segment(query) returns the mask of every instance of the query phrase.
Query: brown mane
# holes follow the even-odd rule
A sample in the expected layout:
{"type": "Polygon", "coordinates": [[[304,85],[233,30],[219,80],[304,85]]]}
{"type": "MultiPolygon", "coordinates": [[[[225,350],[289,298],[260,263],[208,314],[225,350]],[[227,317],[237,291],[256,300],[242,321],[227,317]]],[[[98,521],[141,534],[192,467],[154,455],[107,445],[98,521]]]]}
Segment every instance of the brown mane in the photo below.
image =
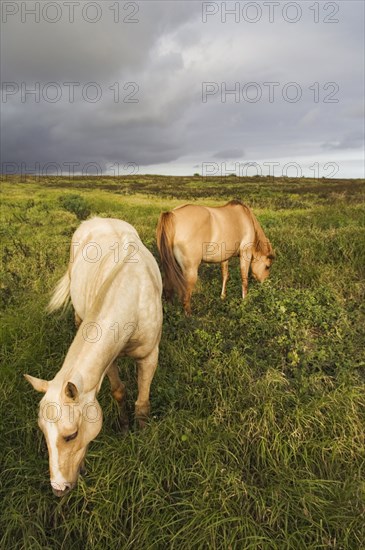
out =
{"type": "Polygon", "coordinates": [[[273,250],[272,246],[270,242],[267,238],[260,224],[250,208],[248,206],[238,199],[234,199],[229,201],[226,206],[230,205],[234,206],[238,205],[242,207],[251,220],[253,224],[255,232],[255,241],[254,246],[257,252],[264,254],[270,259],[274,259],[275,256],[273,250]]]}

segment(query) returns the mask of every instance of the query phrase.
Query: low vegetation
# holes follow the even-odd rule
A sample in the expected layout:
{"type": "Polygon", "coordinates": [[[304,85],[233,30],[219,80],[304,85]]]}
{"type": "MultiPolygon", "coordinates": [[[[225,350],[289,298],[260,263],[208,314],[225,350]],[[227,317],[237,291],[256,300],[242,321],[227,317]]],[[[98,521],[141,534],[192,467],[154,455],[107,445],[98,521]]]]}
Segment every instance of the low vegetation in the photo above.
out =
{"type": "MultiPolygon", "coordinates": [[[[2,185],[2,362],[0,382],[1,431],[0,546],[7,549],[78,549],[87,548],[162,549],[361,549],[365,539],[364,427],[365,423],[365,184],[363,180],[308,180],[230,177],[205,179],[195,175],[190,178],[139,176],[124,178],[4,178],[2,185]],[[90,447],[87,457],[87,474],[72,493],[60,500],[52,495],[49,483],[47,450],[37,423],[38,396],[22,377],[23,373],[50,379],[58,371],[75,332],[71,308],[63,315],[47,316],[44,311],[52,289],[67,266],[70,238],[81,219],[92,215],[119,217],[133,224],[156,257],[155,228],[159,213],[193,199],[212,206],[237,197],[252,206],[277,254],[269,281],[261,286],[251,280],[247,300],[240,300],[240,279],[237,261],[231,261],[227,300],[220,301],[220,268],[212,265],[200,266],[200,283],[193,297],[193,317],[185,317],[179,304],[164,304],[164,326],[159,365],[152,387],[152,419],[143,433],[133,429],[124,437],[117,431],[117,411],[105,380],[99,397],[105,415],[103,430],[90,447]]],[[[136,397],[135,367],[131,360],[120,360],[120,369],[127,386],[130,412],[136,397]]]]}

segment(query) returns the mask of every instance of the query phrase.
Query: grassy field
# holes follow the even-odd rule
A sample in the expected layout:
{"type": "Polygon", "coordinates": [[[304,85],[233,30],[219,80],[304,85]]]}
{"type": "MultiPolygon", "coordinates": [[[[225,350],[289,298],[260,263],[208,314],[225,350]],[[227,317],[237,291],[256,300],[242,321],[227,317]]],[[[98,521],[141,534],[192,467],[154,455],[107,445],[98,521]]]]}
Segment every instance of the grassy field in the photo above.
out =
{"type": "MultiPolygon", "coordinates": [[[[165,549],[362,549],[365,544],[364,428],[365,424],[365,184],[363,180],[308,180],[230,177],[209,179],[138,176],[126,178],[2,178],[2,359],[0,392],[1,436],[0,547],[6,549],[82,549],[86,548],[165,549]],[[193,317],[185,317],[179,304],[164,304],[164,326],[159,365],[152,387],[152,418],[146,430],[121,436],[115,426],[117,412],[106,381],[100,393],[105,425],[87,454],[87,474],[70,495],[58,500],[50,491],[46,445],[37,426],[38,396],[22,377],[23,372],[49,379],[58,371],[75,332],[71,308],[66,315],[47,316],[44,310],[53,287],[67,266],[70,237],[83,216],[92,215],[119,217],[133,224],[156,257],[155,226],[160,212],[193,199],[205,204],[219,204],[236,197],[252,206],[277,254],[269,281],[262,285],[251,280],[247,300],[241,301],[238,263],[232,260],[226,301],[220,301],[220,266],[204,265],[200,271],[200,282],[193,298],[193,317]]],[[[133,361],[120,361],[122,377],[128,383],[130,411],[137,393],[133,361]]]]}

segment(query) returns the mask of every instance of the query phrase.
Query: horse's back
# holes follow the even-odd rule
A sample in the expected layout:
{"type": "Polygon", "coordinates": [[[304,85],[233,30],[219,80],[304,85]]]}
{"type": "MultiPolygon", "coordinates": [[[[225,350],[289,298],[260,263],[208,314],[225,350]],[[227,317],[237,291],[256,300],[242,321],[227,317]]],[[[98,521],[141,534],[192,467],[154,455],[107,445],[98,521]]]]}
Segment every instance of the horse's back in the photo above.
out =
{"type": "Polygon", "coordinates": [[[211,219],[211,215],[208,208],[197,205],[187,204],[176,208],[172,211],[174,215],[175,225],[175,236],[174,241],[175,243],[188,241],[192,242],[197,235],[197,231],[202,238],[209,238],[211,229],[210,225],[211,219]]]}
{"type": "Polygon", "coordinates": [[[240,242],[244,239],[253,238],[254,230],[252,222],[242,204],[233,202],[220,207],[207,207],[211,215],[211,221],[213,229],[213,236],[219,240],[223,235],[225,239],[230,238],[240,242]]]}
{"type": "Polygon", "coordinates": [[[119,219],[94,217],[81,223],[74,233],[72,239],[73,242],[96,242],[105,237],[109,238],[113,236],[119,239],[122,235],[131,233],[136,235],[138,238],[138,234],[135,228],[129,223],[119,219]]]}
{"type": "Polygon", "coordinates": [[[139,240],[138,232],[131,225],[124,221],[110,218],[100,218],[96,217],[85,221],[77,228],[72,238],[70,256],[71,290],[74,283],[79,287],[84,287],[93,282],[93,284],[99,287],[103,282],[120,258],[120,254],[125,252],[121,243],[124,244],[139,240]]]}
{"type": "Polygon", "coordinates": [[[82,223],[73,235],[71,246],[70,271],[71,281],[70,289],[72,302],[78,315],[82,318],[93,309],[97,300],[104,299],[107,292],[117,294],[113,286],[113,279],[118,280],[120,294],[127,293],[132,295],[134,289],[136,294],[141,293],[145,290],[157,296],[161,295],[162,289],[161,275],[156,262],[149,250],[143,244],[135,228],[125,221],[109,218],[93,218],[82,223]]]}
{"type": "Polygon", "coordinates": [[[242,204],[238,202],[232,202],[223,206],[213,207],[188,204],[177,207],[172,211],[175,219],[175,226],[177,231],[196,232],[197,228],[199,233],[216,232],[222,230],[222,232],[231,226],[239,230],[253,226],[250,219],[242,204]]]}
{"type": "Polygon", "coordinates": [[[217,207],[200,206],[188,204],[173,210],[175,221],[174,251],[177,257],[184,256],[181,262],[185,264],[189,261],[195,262],[203,260],[215,263],[223,260],[227,256],[236,255],[243,244],[253,241],[254,237],[254,226],[241,203],[229,203],[223,206],[217,207]]]}

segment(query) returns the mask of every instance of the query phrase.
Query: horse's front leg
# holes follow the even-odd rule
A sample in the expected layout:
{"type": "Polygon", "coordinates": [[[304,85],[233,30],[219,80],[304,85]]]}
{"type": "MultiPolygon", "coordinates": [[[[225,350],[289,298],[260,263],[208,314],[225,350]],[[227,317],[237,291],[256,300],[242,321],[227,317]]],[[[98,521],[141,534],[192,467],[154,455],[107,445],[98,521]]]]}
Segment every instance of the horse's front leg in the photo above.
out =
{"type": "Polygon", "coordinates": [[[127,412],[126,407],[126,388],[124,383],[120,380],[118,367],[115,362],[110,365],[107,371],[107,375],[109,379],[111,387],[111,391],[114,398],[117,402],[119,407],[119,419],[122,433],[127,433],[129,425],[127,412]]]}
{"type": "Polygon", "coordinates": [[[242,296],[243,300],[246,296],[248,291],[248,277],[250,265],[252,257],[252,253],[244,250],[243,249],[240,253],[240,268],[242,284],[242,296]]]}
{"type": "Polygon", "coordinates": [[[229,278],[229,271],[228,260],[226,260],[221,263],[222,279],[222,284],[221,299],[225,299],[226,297],[226,288],[227,282],[229,278]]]}
{"type": "Polygon", "coordinates": [[[137,360],[138,370],[138,396],[135,405],[135,416],[140,428],[144,428],[150,412],[150,403],[149,399],[150,393],[150,388],[154,374],[156,370],[158,361],[158,345],[145,359],[137,360]]]}

